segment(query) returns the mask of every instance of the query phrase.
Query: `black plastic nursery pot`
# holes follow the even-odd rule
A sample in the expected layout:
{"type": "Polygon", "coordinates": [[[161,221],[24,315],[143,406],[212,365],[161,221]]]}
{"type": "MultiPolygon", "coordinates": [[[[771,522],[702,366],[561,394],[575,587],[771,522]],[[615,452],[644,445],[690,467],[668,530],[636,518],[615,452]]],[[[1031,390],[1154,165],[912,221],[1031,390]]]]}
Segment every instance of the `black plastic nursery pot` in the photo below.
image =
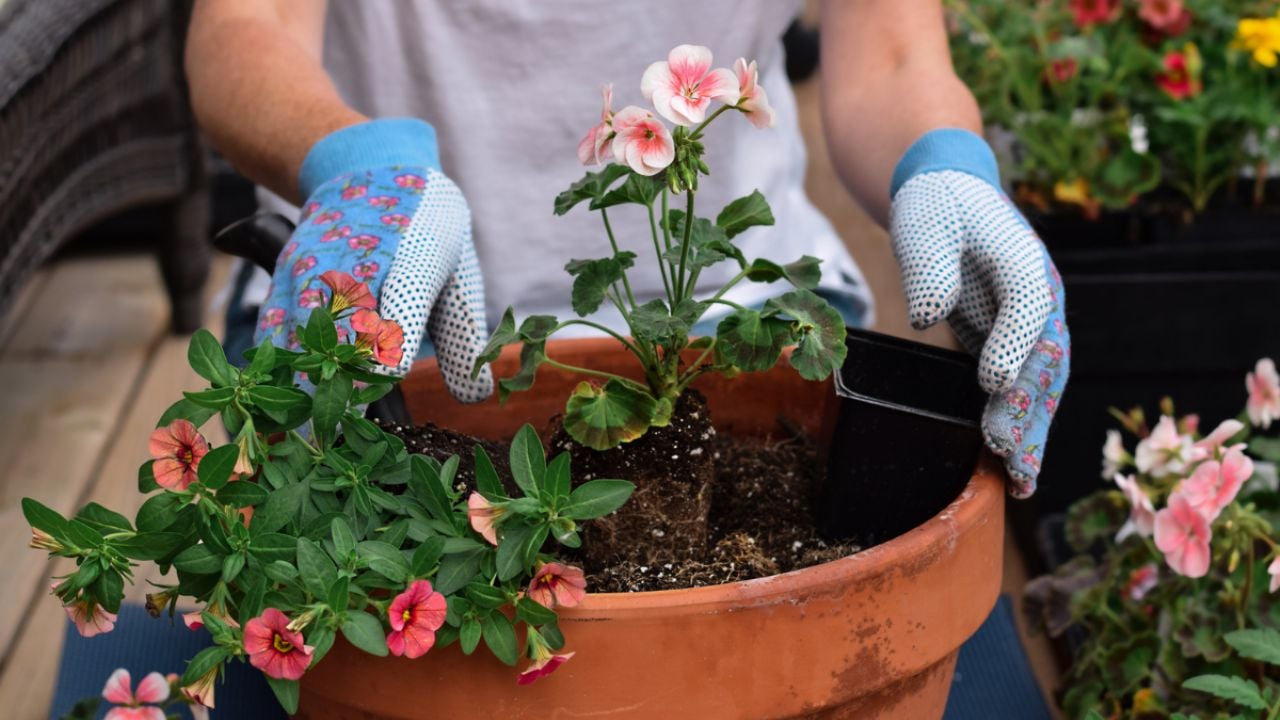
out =
{"type": "Polygon", "coordinates": [[[855,539],[866,547],[899,535],[940,511],[956,496],[969,479],[983,442],[978,425],[986,400],[978,385],[976,362],[966,354],[869,331],[850,329],[846,341],[849,356],[834,380],[840,400],[829,449],[828,474],[815,502],[817,526],[827,536],[855,539]]]}

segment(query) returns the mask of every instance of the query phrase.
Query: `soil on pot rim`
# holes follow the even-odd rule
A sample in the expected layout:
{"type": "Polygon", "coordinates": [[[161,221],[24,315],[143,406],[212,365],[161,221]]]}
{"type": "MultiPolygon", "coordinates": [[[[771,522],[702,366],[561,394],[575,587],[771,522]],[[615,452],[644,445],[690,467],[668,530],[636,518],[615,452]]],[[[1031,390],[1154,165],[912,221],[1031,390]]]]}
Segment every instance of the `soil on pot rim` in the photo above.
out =
{"type": "MultiPolygon", "coordinates": [[[[562,550],[561,555],[583,565],[591,592],[631,592],[690,588],[765,577],[842,558],[862,549],[856,543],[825,540],[819,535],[812,515],[812,493],[824,477],[825,466],[816,446],[800,429],[785,423],[786,434],[778,440],[764,443],[712,434],[703,444],[715,467],[704,551],[695,556],[597,559],[562,550]]],[[[415,427],[386,426],[387,430],[402,438],[410,452],[427,454],[442,461],[455,454],[460,456],[458,480],[469,488],[474,486],[474,446],[483,445],[506,483],[510,483],[507,444],[479,439],[430,424],[415,427]]],[[[639,537],[621,538],[642,547],[653,540],[650,528],[631,528],[639,537]]],[[[573,454],[574,481],[579,483],[582,462],[573,454]]]]}

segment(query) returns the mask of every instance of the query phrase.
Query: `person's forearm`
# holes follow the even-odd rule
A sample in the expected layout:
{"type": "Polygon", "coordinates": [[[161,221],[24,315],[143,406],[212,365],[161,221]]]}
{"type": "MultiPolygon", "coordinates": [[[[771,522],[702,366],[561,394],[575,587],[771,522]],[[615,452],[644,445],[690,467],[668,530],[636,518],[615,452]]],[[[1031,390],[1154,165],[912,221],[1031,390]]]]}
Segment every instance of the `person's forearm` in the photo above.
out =
{"type": "Polygon", "coordinates": [[[320,54],[323,31],[324,3],[319,1],[201,0],[196,3],[186,50],[186,67],[194,113],[215,146],[243,174],[289,200],[298,203],[298,171],[310,147],[329,133],[367,119],[344,103],[321,65],[320,54]]]}
{"type": "Polygon", "coordinates": [[[822,69],[824,126],[834,166],[851,193],[878,222],[888,222],[890,177],[896,164],[908,147],[928,131],[946,126],[981,132],[981,116],[972,94],[955,75],[950,60],[940,0],[825,0],[822,17],[822,69]]]}

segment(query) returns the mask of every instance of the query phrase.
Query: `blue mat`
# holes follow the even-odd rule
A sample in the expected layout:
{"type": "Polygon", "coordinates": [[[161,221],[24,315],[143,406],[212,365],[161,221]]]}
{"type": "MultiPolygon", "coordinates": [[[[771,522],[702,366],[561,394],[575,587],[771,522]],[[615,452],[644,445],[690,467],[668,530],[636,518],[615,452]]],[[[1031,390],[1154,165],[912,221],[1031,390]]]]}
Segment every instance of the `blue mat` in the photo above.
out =
{"type": "MultiPolygon", "coordinates": [[[[127,667],[136,682],[151,671],[180,673],[185,663],[209,642],[207,633],[189,631],[181,623],[150,619],[140,606],[122,607],[116,631],[93,639],[81,638],[68,623],[51,717],[55,720],[70,710],[78,700],[99,695],[106,678],[116,667],[127,667]]],[[[1050,716],[1029,667],[1027,658],[1018,638],[1009,597],[1001,596],[991,615],[972,638],[962,647],[944,720],[1049,720],[1050,716]]],[[[245,663],[231,663],[226,684],[217,687],[215,717],[230,720],[285,720],[262,676],[245,663]]]]}

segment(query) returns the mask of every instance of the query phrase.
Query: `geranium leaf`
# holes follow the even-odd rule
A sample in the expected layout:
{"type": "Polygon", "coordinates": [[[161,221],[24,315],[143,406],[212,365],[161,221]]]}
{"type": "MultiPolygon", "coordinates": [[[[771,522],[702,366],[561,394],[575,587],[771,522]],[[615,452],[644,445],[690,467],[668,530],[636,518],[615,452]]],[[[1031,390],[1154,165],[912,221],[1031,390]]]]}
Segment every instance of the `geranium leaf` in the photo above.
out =
{"type": "Polygon", "coordinates": [[[556,196],[554,203],[554,215],[563,215],[579,203],[588,200],[592,201],[601,199],[612,185],[620,178],[631,171],[625,165],[611,164],[597,172],[589,172],[581,179],[573,184],[565,191],[556,196]]]}
{"type": "Polygon", "coordinates": [[[509,306],[504,313],[498,325],[481,353],[477,358],[472,370],[472,379],[476,378],[483,366],[497,359],[504,347],[519,340],[516,332],[513,309],[509,306]]]}
{"type": "Polygon", "coordinates": [[[668,310],[666,303],[661,299],[654,299],[633,310],[631,316],[631,328],[638,339],[650,342],[665,343],[688,335],[690,325],[681,317],[673,316],[668,310]]]}
{"type": "Polygon", "coordinates": [[[625,271],[633,266],[636,255],[629,251],[622,251],[613,257],[588,260],[573,260],[566,264],[565,269],[574,279],[571,295],[571,303],[574,310],[578,315],[584,317],[596,311],[606,298],[606,292],[613,284],[622,280],[625,271]]]}
{"type": "Polygon", "coordinates": [[[1100,540],[1107,541],[1114,537],[1127,516],[1127,512],[1118,493],[1094,493],[1074,503],[1069,507],[1065,518],[1064,529],[1068,543],[1078,552],[1087,552],[1094,543],[1100,540]]]}
{"type": "Polygon", "coordinates": [[[785,321],[750,309],[741,309],[727,316],[718,324],[716,334],[718,345],[724,359],[745,371],[764,371],[774,366],[784,348],[791,338],[791,324],[785,321]]]}
{"type": "Polygon", "coordinates": [[[1210,674],[1193,677],[1183,683],[1183,688],[1208,693],[1220,698],[1232,701],[1242,706],[1257,710],[1267,710],[1267,705],[1258,688],[1252,681],[1237,677],[1210,674]]]}
{"type": "Polygon", "coordinates": [[[771,283],[781,279],[785,279],[798,288],[811,290],[817,287],[821,276],[820,259],[807,255],[796,261],[785,265],[781,265],[765,259],[757,259],[751,262],[746,269],[746,278],[754,282],[771,283]]]}
{"type": "Polygon", "coordinates": [[[727,237],[731,238],[751,227],[773,225],[775,221],[770,208],[764,196],[756,189],[750,195],[734,200],[725,207],[717,217],[716,224],[725,230],[727,237]]]}
{"type": "Polygon", "coordinates": [[[656,410],[656,400],[646,392],[630,384],[611,379],[602,388],[585,381],[579,384],[567,402],[564,423],[565,430],[581,444],[596,450],[605,450],[640,437],[651,426],[656,410]]]}
{"type": "MultiPolygon", "coordinates": [[[[690,250],[685,260],[687,269],[696,270],[710,266],[732,257],[739,265],[745,267],[746,263],[741,251],[730,242],[724,229],[703,218],[695,218],[690,234],[690,250]]],[[[668,262],[678,265],[684,252],[684,232],[685,214],[681,211],[673,210],[668,213],[668,223],[675,245],[663,255],[668,262]]]]}
{"type": "Polygon", "coordinates": [[[843,318],[826,300],[811,291],[800,289],[770,300],[766,304],[766,312],[773,311],[793,318],[795,322],[792,333],[798,341],[797,346],[791,357],[791,364],[803,378],[810,380],[824,380],[843,364],[847,354],[845,342],[846,330],[843,318]]]}
{"type": "Polygon", "coordinates": [[[606,194],[597,200],[592,201],[589,209],[596,210],[629,203],[650,206],[658,196],[663,186],[662,182],[656,177],[643,176],[633,172],[622,185],[606,194]]]}
{"type": "Polygon", "coordinates": [[[545,353],[543,343],[526,343],[521,350],[520,359],[520,368],[516,374],[507,378],[503,378],[498,381],[499,399],[503,403],[512,392],[525,391],[533,387],[538,367],[547,359],[545,353]]]}
{"type": "Polygon", "coordinates": [[[527,343],[538,343],[545,342],[558,324],[557,320],[554,316],[546,315],[534,315],[528,317],[521,323],[518,333],[519,339],[527,343]]]}
{"type": "Polygon", "coordinates": [[[1242,656],[1280,666],[1280,632],[1267,628],[1260,629],[1248,629],[1238,630],[1226,633],[1225,638],[1226,642],[1242,656]]]}

